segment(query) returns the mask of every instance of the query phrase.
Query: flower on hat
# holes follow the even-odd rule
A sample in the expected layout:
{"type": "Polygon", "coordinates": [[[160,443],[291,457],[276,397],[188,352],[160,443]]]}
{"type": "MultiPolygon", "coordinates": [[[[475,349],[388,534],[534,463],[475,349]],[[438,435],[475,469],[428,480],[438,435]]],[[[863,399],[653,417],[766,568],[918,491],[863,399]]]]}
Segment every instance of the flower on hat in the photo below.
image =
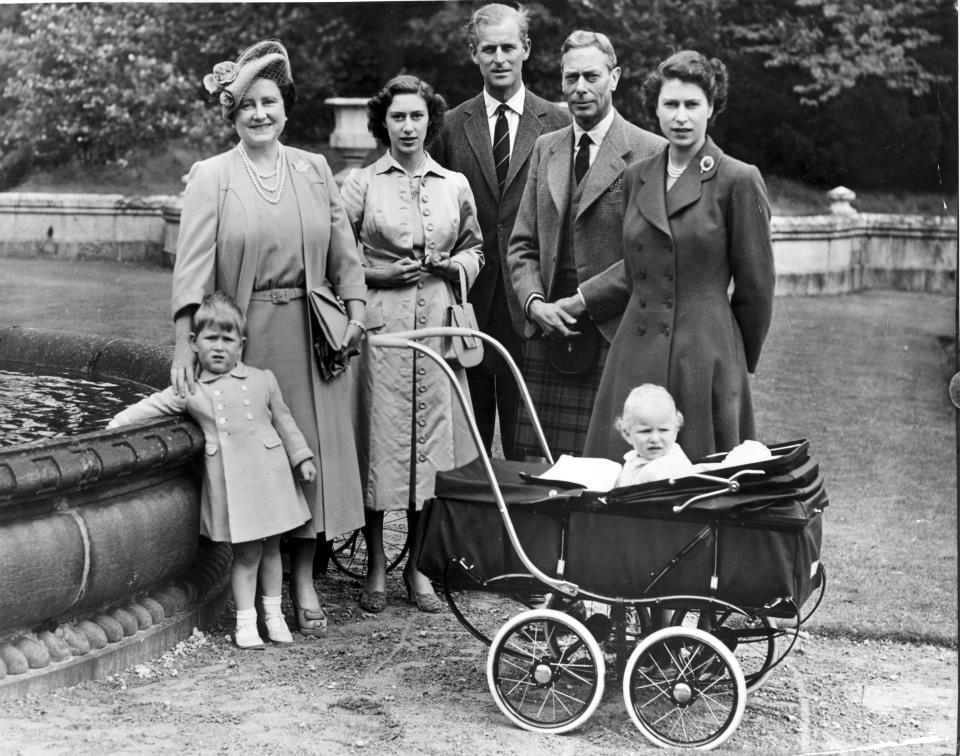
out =
{"type": "Polygon", "coordinates": [[[220,104],[225,107],[231,109],[235,106],[235,99],[232,93],[227,90],[220,91],[219,100],[220,104]]]}
{"type": "Polygon", "coordinates": [[[699,165],[699,169],[701,173],[706,173],[713,169],[715,162],[714,158],[710,155],[706,155],[701,158],[699,165]]]}
{"type": "Polygon", "coordinates": [[[208,74],[204,76],[203,83],[210,94],[214,94],[228,85],[235,81],[239,72],[239,67],[234,61],[222,61],[214,66],[212,74],[208,74]]]}

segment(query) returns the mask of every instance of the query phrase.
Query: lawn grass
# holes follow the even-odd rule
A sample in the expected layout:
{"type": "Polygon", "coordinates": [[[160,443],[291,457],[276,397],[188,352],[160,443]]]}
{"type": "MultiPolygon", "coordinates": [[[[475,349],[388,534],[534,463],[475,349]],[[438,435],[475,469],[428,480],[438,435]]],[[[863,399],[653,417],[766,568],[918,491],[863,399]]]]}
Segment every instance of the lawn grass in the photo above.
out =
{"type": "MultiPolygon", "coordinates": [[[[823,560],[829,575],[827,598],[809,624],[815,632],[957,644],[957,501],[956,416],[945,389],[954,369],[954,323],[956,300],[951,296],[880,291],[836,297],[781,297],[776,300],[773,326],[753,384],[760,439],[769,443],[807,438],[824,474],[830,502],[824,516],[823,560]]],[[[167,312],[171,271],[160,267],[112,262],[3,259],[0,283],[0,323],[137,338],[171,344],[172,326],[167,312]]]]}

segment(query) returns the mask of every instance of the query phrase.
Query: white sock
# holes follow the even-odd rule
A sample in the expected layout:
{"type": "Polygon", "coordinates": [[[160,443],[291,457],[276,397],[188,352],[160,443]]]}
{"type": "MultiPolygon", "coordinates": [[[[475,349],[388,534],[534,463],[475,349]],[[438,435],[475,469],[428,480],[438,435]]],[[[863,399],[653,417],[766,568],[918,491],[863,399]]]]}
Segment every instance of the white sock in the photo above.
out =
{"type": "Polygon", "coordinates": [[[281,609],[281,595],[275,596],[261,596],[261,600],[263,607],[265,619],[271,617],[282,616],[281,609]]]}
{"type": "Polygon", "coordinates": [[[236,612],[236,620],[237,628],[239,628],[251,625],[255,625],[257,616],[255,607],[250,609],[238,610],[236,612]]]}

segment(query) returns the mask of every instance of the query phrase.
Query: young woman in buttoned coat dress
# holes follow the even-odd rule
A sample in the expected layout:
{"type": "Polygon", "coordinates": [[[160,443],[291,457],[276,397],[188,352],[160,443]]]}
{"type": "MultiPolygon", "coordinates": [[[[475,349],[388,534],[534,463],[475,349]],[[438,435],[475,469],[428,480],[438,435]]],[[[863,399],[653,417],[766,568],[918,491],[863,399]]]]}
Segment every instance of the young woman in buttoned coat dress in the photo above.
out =
{"type": "MultiPolygon", "coordinates": [[[[367,104],[370,131],[391,148],[373,164],[348,175],[342,188],[343,201],[360,241],[369,290],[365,321],[368,332],[385,333],[446,325],[447,307],[455,302],[461,269],[470,287],[483,265],[480,233],[473,196],[465,175],[440,167],[425,151],[424,145],[441,126],[445,103],[426,83],[412,76],[397,76],[367,104]]],[[[462,465],[478,455],[466,419],[447,377],[431,359],[407,349],[373,348],[364,343],[357,367],[356,431],[367,512],[368,572],[360,606],[375,613],[385,607],[385,566],[382,549],[382,515],[385,510],[408,509],[409,533],[416,534],[417,512],[433,493],[435,473],[462,465]]],[[[403,575],[410,597],[424,611],[439,611],[441,605],[427,579],[409,559],[403,575]]],[[[465,394],[470,397],[464,370],[459,368],[456,375],[465,394]]],[[[443,351],[440,339],[429,339],[424,345],[443,351]]],[[[418,552],[413,539],[410,553],[418,552]]]]}
{"type": "Polygon", "coordinates": [[[769,220],[770,212],[764,184],[758,169],[724,154],[706,134],[707,125],[725,105],[727,80],[724,64],[691,51],[682,51],[663,62],[644,84],[645,107],[656,116],[671,145],[657,156],[632,165],[624,174],[624,260],[632,293],[611,346],[591,420],[584,454],[620,460],[628,449],[613,423],[631,389],[646,382],[662,385],[671,393],[686,421],[677,441],[691,459],[731,448],[756,435],[748,375],[755,371],[771,320],[775,280],[769,220]]]}

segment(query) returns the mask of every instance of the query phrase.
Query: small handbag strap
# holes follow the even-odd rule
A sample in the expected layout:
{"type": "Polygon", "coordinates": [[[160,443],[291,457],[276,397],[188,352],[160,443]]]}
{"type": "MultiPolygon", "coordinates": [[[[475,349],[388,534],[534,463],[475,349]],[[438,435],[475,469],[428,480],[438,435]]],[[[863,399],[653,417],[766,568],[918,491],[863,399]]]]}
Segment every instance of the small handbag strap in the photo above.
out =
{"type": "Polygon", "coordinates": [[[461,304],[467,304],[467,299],[468,291],[466,277],[466,273],[464,267],[458,263],[454,263],[458,269],[460,286],[460,300],[461,304]]]}

